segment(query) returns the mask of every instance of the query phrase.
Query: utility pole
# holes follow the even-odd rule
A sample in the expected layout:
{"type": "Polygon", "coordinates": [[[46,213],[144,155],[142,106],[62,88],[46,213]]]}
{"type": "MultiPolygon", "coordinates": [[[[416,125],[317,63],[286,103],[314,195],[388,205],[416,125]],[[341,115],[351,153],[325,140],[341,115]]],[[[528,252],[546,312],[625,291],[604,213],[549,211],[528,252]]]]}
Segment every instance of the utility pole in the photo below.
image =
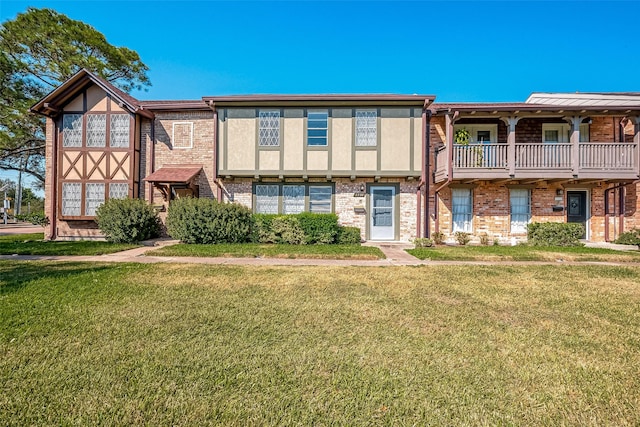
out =
{"type": "Polygon", "coordinates": [[[9,182],[1,188],[0,187],[0,191],[4,191],[3,215],[4,224],[6,225],[7,223],[7,212],[9,208],[9,201],[7,198],[7,190],[10,186],[9,182]]]}

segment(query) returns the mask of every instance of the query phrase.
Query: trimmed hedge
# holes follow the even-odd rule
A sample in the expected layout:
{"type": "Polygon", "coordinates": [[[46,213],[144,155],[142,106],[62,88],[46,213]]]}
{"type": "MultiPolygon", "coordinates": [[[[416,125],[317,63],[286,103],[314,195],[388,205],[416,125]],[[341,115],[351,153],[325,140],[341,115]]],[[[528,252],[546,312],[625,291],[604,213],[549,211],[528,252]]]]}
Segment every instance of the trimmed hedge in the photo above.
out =
{"type": "Polygon", "coordinates": [[[336,238],[336,244],[350,245],[355,244],[359,245],[361,242],[361,231],[359,227],[354,227],[338,226],[338,232],[336,238]]]}
{"type": "Polygon", "coordinates": [[[627,232],[622,233],[616,240],[615,243],[619,244],[634,245],[638,246],[640,249],[640,229],[635,228],[627,232]]]}
{"type": "Polygon", "coordinates": [[[330,244],[335,242],[338,231],[338,218],[336,214],[301,213],[296,215],[298,219],[300,226],[304,232],[305,244],[330,244]]]}
{"type": "Polygon", "coordinates": [[[582,246],[580,240],[585,232],[584,225],[575,223],[564,223],[551,222],[547,223],[529,223],[527,229],[528,244],[535,246],[582,246]]]}
{"type": "Polygon", "coordinates": [[[134,243],[152,238],[158,237],[160,233],[161,225],[159,218],[153,207],[148,204],[144,201],[139,199],[109,199],[96,210],[96,221],[100,230],[105,236],[108,241],[119,243],[134,243]]]}
{"type": "Polygon", "coordinates": [[[254,225],[252,214],[248,208],[235,203],[221,203],[213,199],[199,198],[183,198],[172,201],[169,207],[166,222],[168,234],[174,238],[186,243],[210,244],[215,243],[242,243],[251,241],[254,225]]]}

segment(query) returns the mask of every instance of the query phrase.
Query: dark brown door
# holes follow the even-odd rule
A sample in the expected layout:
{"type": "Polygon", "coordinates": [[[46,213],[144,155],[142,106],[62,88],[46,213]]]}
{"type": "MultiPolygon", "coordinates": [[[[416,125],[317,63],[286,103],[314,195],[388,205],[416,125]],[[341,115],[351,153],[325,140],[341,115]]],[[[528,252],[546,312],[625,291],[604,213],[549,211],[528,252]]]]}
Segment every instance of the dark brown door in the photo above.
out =
{"type": "Polygon", "coordinates": [[[581,223],[585,228],[585,234],[581,238],[586,238],[586,223],[587,219],[586,198],[587,193],[584,191],[567,191],[567,222],[572,223],[581,223]]]}

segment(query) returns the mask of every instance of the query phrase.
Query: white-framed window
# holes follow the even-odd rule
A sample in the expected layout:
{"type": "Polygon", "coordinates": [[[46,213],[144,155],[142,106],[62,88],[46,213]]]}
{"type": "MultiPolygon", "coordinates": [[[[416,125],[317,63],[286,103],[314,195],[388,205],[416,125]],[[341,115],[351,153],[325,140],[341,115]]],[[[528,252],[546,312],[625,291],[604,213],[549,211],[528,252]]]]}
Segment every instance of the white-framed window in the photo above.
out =
{"type": "Polygon", "coordinates": [[[63,114],[62,135],[62,142],[63,147],[82,147],[83,114],[63,114]]]}
{"type": "Polygon", "coordinates": [[[282,214],[297,214],[305,211],[305,185],[283,185],[282,210],[282,214]]]}
{"type": "Polygon", "coordinates": [[[328,110],[309,110],[307,113],[307,146],[327,146],[328,142],[328,110]]]}
{"type": "Polygon", "coordinates": [[[256,213],[269,214],[278,214],[279,212],[278,202],[279,194],[279,185],[275,184],[259,184],[255,186],[255,195],[256,205],[255,209],[256,213]]]}
{"type": "Polygon", "coordinates": [[[454,133],[461,129],[466,129],[470,134],[470,143],[485,143],[485,144],[498,142],[497,135],[497,124],[461,124],[457,125],[454,125],[454,133]]]}
{"type": "Polygon", "coordinates": [[[112,114],[110,118],[110,147],[115,148],[129,148],[130,128],[130,119],[128,114],[112,114]]]}
{"type": "Polygon", "coordinates": [[[128,197],[129,193],[129,187],[128,183],[109,183],[109,199],[124,199],[128,197]]]}
{"type": "Polygon", "coordinates": [[[356,128],[355,137],[355,146],[360,147],[375,147],[377,144],[377,110],[356,110],[355,115],[356,128]]]}
{"type": "Polygon", "coordinates": [[[531,191],[528,189],[510,189],[510,227],[511,233],[518,234],[527,232],[527,225],[531,219],[531,191]]]}
{"type": "Polygon", "coordinates": [[[332,186],[309,186],[309,212],[314,213],[332,213],[332,186]]]}
{"type": "Polygon", "coordinates": [[[192,148],[193,144],[193,122],[174,122],[172,128],[172,138],[171,140],[173,148],[184,149],[192,148]]]}
{"type": "Polygon", "coordinates": [[[105,183],[87,183],[85,190],[86,194],[85,199],[85,216],[95,216],[97,208],[103,204],[105,200],[105,183]]]}
{"type": "Polygon", "coordinates": [[[454,232],[458,231],[465,232],[472,232],[472,219],[473,215],[472,194],[472,190],[468,188],[452,188],[452,214],[453,218],[452,231],[454,232]]]}
{"type": "MultiPolygon", "coordinates": [[[[567,123],[542,123],[542,133],[543,143],[547,144],[564,143],[570,142],[571,130],[571,126],[567,123]]],[[[579,129],[579,142],[589,142],[589,124],[585,123],[581,123],[579,129]]]]}
{"type": "Polygon", "coordinates": [[[280,146],[280,110],[259,110],[259,133],[258,138],[259,142],[259,146],[280,146]]]}
{"type": "Polygon", "coordinates": [[[88,114],[86,117],[86,124],[87,128],[86,133],[86,147],[106,147],[106,114],[88,114]]]}
{"type": "Polygon", "coordinates": [[[82,183],[78,183],[64,182],[62,185],[62,216],[81,216],[82,187],[82,183]]]}

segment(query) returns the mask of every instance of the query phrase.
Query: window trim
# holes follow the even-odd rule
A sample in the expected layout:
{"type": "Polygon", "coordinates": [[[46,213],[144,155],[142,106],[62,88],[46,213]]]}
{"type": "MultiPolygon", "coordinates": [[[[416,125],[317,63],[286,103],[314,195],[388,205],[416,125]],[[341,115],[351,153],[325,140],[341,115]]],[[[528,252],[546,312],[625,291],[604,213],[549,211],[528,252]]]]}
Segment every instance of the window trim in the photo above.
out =
{"type": "Polygon", "coordinates": [[[474,189],[469,187],[452,187],[451,190],[451,227],[452,233],[459,231],[470,233],[473,233],[474,227],[474,189]],[[469,215],[469,219],[470,229],[468,230],[460,229],[456,229],[454,217],[455,216],[454,209],[454,194],[453,194],[455,190],[469,190],[470,209],[469,213],[465,213],[465,215],[469,215]]]}
{"type": "Polygon", "coordinates": [[[330,134],[329,136],[330,122],[330,113],[329,109],[307,109],[306,114],[305,144],[307,149],[315,149],[313,148],[325,149],[329,147],[329,142],[330,134]],[[326,114],[326,128],[311,128],[309,125],[310,122],[309,117],[310,112],[312,114],[317,113],[321,113],[326,114]],[[309,131],[313,129],[314,130],[324,130],[326,134],[325,135],[325,144],[309,144],[309,138],[316,139],[322,137],[314,137],[309,135],[309,131]]]}
{"type": "Polygon", "coordinates": [[[172,128],[171,145],[172,149],[193,149],[193,144],[194,122],[184,121],[177,121],[172,124],[172,128]],[[176,125],[190,125],[189,142],[189,146],[175,146],[175,129],[176,125]]]}
{"type": "Polygon", "coordinates": [[[518,230],[514,231],[513,222],[513,213],[512,206],[513,208],[512,197],[513,191],[526,191],[528,196],[528,219],[526,223],[527,224],[531,223],[532,217],[532,190],[529,188],[518,187],[509,188],[509,233],[519,235],[527,233],[526,225],[524,231],[518,230]]]}
{"type": "Polygon", "coordinates": [[[380,133],[378,127],[379,129],[379,121],[380,115],[377,109],[355,109],[354,114],[354,147],[358,150],[376,150],[379,145],[378,137],[380,133]],[[358,113],[362,113],[364,112],[371,112],[375,113],[375,145],[358,145],[358,113]]]}
{"type": "Polygon", "coordinates": [[[282,132],[282,123],[283,113],[281,109],[258,109],[257,116],[257,144],[258,148],[262,150],[267,149],[281,149],[283,137],[282,132]],[[261,136],[261,130],[265,129],[276,129],[272,128],[262,127],[262,120],[261,113],[277,113],[278,117],[277,124],[278,122],[277,132],[278,130],[277,140],[277,144],[263,144],[261,136]]]}
{"type": "Polygon", "coordinates": [[[335,184],[330,182],[257,182],[253,182],[252,187],[252,206],[251,208],[253,213],[258,213],[257,208],[257,203],[256,186],[263,185],[278,186],[278,215],[284,215],[283,210],[283,186],[290,185],[299,185],[305,187],[304,200],[304,208],[303,212],[310,213],[310,208],[309,191],[310,187],[329,187],[331,190],[331,197],[330,201],[331,211],[325,213],[335,213],[335,184]]]}

